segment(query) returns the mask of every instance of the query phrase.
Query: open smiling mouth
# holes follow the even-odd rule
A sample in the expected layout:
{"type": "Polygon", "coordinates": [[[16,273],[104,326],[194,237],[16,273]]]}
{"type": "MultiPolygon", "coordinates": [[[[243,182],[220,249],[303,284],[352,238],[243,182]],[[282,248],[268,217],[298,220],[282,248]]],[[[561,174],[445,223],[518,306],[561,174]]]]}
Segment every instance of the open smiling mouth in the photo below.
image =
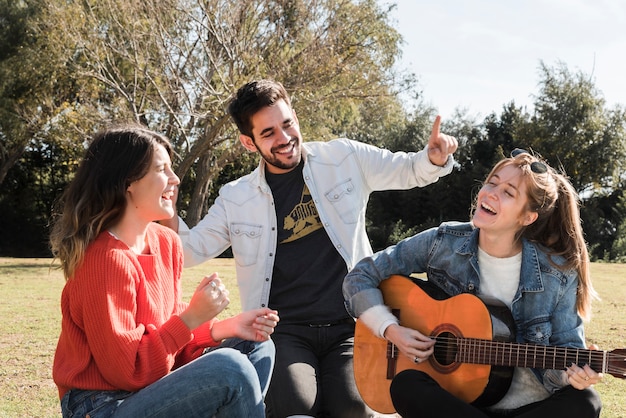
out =
{"type": "Polygon", "coordinates": [[[294,151],[296,142],[296,139],[292,139],[288,144],[284,146],[273,151],[276,154],[290,154],[294,151]]]}
{"type": "Polygon", "coordinates": [[[485,203],[481,203],[481,208],[487,212],[494,215],[497,214],[496,210],[492,207],[485,203]]]}

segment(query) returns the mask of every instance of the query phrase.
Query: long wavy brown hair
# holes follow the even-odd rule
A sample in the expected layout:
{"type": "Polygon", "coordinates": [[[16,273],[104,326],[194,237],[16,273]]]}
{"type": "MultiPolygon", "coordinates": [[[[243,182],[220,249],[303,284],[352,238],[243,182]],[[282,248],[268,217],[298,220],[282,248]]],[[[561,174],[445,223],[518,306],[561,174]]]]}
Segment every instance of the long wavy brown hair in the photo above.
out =
{"type": "Polygon", "coordinates": [[[138,125],[123,125],[109,128],[96,134],[89,145],[73,179],[55,205],[50,236],[50,246],[55,259],[60,260],[66,280],[70,279],[78,266],[82,263],[87,247],[103,231],[119,222],[126,208],[126,191],[131,183],[142,178],[148,171],[152,162],[156,144],[161,144],[172,157],[172,148],[167,138],[138,125]]]}

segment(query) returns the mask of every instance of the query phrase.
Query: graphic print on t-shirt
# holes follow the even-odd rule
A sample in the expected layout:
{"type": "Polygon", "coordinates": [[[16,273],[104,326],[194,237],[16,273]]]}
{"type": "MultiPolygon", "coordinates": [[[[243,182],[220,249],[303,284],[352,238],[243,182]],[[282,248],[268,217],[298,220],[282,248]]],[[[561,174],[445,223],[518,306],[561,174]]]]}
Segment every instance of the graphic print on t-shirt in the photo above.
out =
{"type": "Polygon", "coordinates": [[[316,207],[309,191],[308,187],[304,185],[300,202],[285,216],[283,226],[284,231],[289,233],[286,238],[281,241],[281,244],[291,242],[301,238],[313,232],[322,228],[322,225],[316,207]]]}
{"type": "Polygon", "coordinates": [[[279,311],[281,319],[279,327],[295,324],[331,323],[348,316],[345,310],[341,287],[343,279],[347,273],[346,264],[330,239],[323,226],[314,198],[304,180],[303,172],[304,160],[297,168],[287,173],[279,174],[265,173],[267,182],[270,187],[275,205],[277,241],[268,306],[279,311]]]}

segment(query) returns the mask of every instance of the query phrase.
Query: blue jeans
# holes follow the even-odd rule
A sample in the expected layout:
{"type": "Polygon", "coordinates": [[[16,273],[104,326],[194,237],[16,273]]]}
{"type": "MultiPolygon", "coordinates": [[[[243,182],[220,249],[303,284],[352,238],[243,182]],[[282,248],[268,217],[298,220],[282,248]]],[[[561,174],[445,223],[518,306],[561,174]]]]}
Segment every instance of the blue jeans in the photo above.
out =
{"type": "Polygon", "coordinates": [[[90,418],[119,417],[260,417],[265,417],[264,396],[267,390],[273,369],[275,350],[273,341],[258,343],[236,339],[229,339],[192,362],[173,371],[159,380],[136,392],[84,390],[75,389],[68,391],[60,402],[64,418],[75,417],[85,417],[88,413],[90,418]]]}

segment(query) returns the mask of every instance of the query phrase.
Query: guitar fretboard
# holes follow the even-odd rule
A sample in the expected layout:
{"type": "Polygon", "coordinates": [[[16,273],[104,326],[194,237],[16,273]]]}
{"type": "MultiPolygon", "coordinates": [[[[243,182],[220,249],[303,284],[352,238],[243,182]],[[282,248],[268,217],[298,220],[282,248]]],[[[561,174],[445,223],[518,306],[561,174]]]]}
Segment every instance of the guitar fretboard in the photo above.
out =
{"type": "Polygon", "coordinates": [[[604,351],[530,344],[503,342],[466,338],[447,338],[451,340],[446,345],[450,349],[456,349],[456,360],[463,363],[485,364],[501,366],[538,368],[547,369],[564,369],[573,363],[581,366],[588,364],[594,371],[607,372],[607,355],[604,351]]]}

